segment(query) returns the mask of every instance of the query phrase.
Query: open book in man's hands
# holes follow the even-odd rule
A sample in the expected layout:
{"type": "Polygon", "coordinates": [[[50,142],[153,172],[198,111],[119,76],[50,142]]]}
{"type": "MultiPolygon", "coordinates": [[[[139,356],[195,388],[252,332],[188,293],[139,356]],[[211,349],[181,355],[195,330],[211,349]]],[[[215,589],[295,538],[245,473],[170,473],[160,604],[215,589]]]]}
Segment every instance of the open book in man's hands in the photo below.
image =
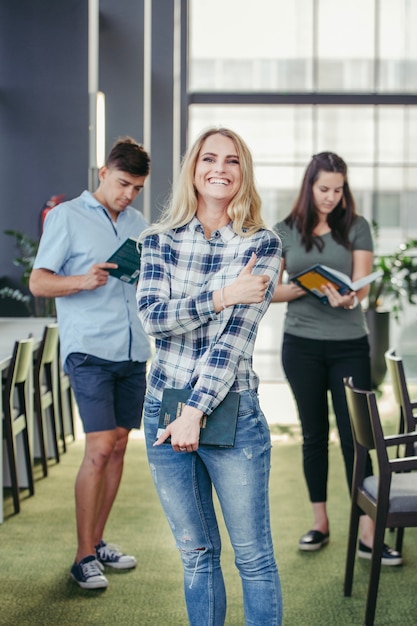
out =
{"type": "Polygon", "coordinates": [[[382,271],[378,270],[353,282],[347,275],[343,273],[323,265],[317,264],[293,276],[289,279],[296,283],[306,291],[317,297],[325,304],[329,301],[322,290],[323,287],[330,283],[342,294],[352,291],[357,291],[378,278],[382,275],[382,271]]]}

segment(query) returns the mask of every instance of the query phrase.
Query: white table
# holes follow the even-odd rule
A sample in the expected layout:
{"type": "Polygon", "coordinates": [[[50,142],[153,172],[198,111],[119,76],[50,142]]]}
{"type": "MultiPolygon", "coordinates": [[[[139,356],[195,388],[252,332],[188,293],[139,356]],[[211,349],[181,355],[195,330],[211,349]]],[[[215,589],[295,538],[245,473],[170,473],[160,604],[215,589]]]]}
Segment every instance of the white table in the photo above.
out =
{"type": "MultiPolygon", "coordinates": [[[[34,351],[38,348],[44,332],[44,327],[48,324],[55,322],[55,318],[16,317],[8,318],[4,318],[0,317],[0,375],[8,368],[13,352],[15,341],[27,338],[29,335],[33,336],[34,342],[34,351]]],[[[0,505],[0,523],[3,523],[3,450],[4,446],[2,429],[4,420],[0,420],[0,484],[1,488],[0,505]]],[[[30,428],[33,437],[33,378],[31,375],[30,380],[28,399],[28,417],[30,428]]],[[[2,394],[0,394],[0,412],[3,413],[2,400],[2,394]]],[[[24,464],[22,464],[22,470],[18,470],[25,472],[24,464]]]]}

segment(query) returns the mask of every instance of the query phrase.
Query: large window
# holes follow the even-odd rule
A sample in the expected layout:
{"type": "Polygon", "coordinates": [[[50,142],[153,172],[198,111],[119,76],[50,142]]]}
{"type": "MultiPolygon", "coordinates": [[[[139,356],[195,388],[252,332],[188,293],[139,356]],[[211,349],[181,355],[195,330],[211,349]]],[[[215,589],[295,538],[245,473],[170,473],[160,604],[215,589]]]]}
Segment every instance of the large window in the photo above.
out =
{"type": "Polygon", "coordinates": [[[252,2],[213,0],[209,3],[190,0],[190,46],[188,81],[189,101],[189,141],[207,125],[220,124],[233,128],[245,138],[254,154],[258,184],[262,195],[266,220],[271,225],[288,213],[294,200],[306,165],[314,153],[324,150],[332,150],[340,154],[349,164],[351,185],[361,213],[379,224],[379,250],[388,249],[408,236],[417,236],[417,95],[417,42],[411,26],[417,22],[417,3],[406,0],[271,0],[256,0],[256,11],[252,2]]]}
{"type": "Polygon", "coordinates": [[[279,0],[258,0],[255,4],[246,0],[217,0],[210,2],[191,0],[190,5],[190,48],[189,87],[191,91],[271,91],[282,89],[300,91],[313,89],[312,68],[313,32],[311,28],[313,13],[311,0],[295,0],[283,2],[279,0]]]}
{"type": "Polygon", "coordinates": [[[259,0],[254,4],[248,0],[214,0],[209,3],[190,0],[190,50],[189,85],[190,91],[285,91],[415,93],[417,89],[417,40],[414,26],[417,22],[417,3],[413,0],[294,0],[259,0]]]}

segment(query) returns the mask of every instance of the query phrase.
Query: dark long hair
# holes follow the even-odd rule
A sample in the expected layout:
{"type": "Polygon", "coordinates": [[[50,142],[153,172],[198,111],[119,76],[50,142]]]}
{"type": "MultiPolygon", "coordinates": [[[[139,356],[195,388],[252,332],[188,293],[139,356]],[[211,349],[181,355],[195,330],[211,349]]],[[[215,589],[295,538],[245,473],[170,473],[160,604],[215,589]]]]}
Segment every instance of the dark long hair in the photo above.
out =
{"type": "Polygon", "coordinates": [[[301,240],[307,252],[311,250],[314,245],[321,251],[324,246],[322,238],[313,235],[314,229],[318,223],[318,217],[313,197],[312,187],[322,171],[339,173],[343,175],[344,180],[342,197],[337,205],[329,215],[327,220],[334,240],[345,247],[350,249],[350,243],[348,237],[349,231],[357,214],[354,199],[349,187],[347,176],[347,166],[343,159],[334,153],[325,151],[314,155],[305,172],[299,193],[292,210],[285,220],[288,225],[297,227],[301,235],[301,240]]]}

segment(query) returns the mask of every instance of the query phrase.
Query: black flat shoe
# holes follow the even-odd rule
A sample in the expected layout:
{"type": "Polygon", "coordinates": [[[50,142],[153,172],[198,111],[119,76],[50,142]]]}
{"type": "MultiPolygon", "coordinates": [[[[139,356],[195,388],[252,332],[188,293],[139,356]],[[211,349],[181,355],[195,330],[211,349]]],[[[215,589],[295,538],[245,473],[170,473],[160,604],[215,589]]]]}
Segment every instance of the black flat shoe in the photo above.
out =
{"type": "MultiPolygon", "coordinates": [[[[384,544],[381,561],[381,565],[392,566],[397,566],[402,565],[402,558],[401,553],[391,548],[386,544],[384,544]]],[[[358,545],[358,557],[366,559],[371,560],[372,556],[372,549],[359,540],[358,545]]]]}
{"type": "Polygon", "coordinates": [[[323,533],[317,530],[311,530],[301,537],[299,541],[299,549],[303,551],[316,551],[320,549],[324,546],[329,543],[329,533],[323,533]]]}

